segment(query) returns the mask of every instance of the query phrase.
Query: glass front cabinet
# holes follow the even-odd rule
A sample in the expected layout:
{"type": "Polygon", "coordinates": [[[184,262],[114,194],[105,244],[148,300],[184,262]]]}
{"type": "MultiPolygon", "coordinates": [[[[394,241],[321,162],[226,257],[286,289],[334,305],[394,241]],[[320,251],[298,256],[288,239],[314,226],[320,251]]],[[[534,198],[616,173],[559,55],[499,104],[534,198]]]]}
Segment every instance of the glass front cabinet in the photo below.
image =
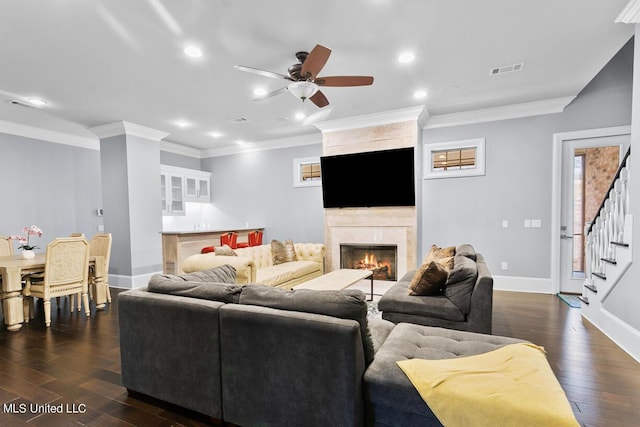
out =
{"type": "Polygon", "coordinates": [[[162,165],[161,166],[161,206],[163,215],[185,215],[185,202],[210,203],[210,173],[201,171],[162,165]]]}

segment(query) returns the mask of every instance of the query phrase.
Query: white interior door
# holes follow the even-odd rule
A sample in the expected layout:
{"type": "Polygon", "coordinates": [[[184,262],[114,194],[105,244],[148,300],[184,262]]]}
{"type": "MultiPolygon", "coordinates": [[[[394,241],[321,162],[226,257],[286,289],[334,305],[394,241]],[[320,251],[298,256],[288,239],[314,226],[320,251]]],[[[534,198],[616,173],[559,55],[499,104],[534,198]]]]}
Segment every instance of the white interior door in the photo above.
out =
{"type": "MultiPolygon", "coordinates": [[[[625,148],[629,146],[630,140],[630,135],[618,135],[609,136],[587,137],[564,141],[562,146],[561,183],[561,204],[559,261],[560,275],[559,292],[564,293],[581,293],[585,277],[584,240],[584,227],[593,220],[589,211],[594,211],[593,199],[597,199],[595,212],[608,190],[604,189],[602,194],[596,197],[590,196],[590,209],[584,196],[586,181],[593,179],[584,175],[584,171],[592,167],[592,160],[599,158],[592,149],[597,148],[612,147],[611,151],[617,148],[618,164],[625,148]],[[591,156],[587,167],[586,155],[591,156]]],[[[612,179],[607,179],[607,187],[612,179]]]]}

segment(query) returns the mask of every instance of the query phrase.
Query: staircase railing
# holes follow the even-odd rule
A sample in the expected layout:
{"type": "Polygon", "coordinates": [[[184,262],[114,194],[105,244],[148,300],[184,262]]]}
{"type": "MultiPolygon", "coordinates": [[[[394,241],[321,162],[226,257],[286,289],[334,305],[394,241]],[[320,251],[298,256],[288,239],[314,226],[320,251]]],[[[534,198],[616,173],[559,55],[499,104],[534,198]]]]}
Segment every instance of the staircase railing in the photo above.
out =
{"type": "Polygon", "coordinates": [[[630,156],[631,149],[629,148],[624,157],[594,219],[585,229],[586,241],[586,254],[588,261],[589,273],[587,277],[594,275],[600,277],[605,275],[605,264],[615,258],[614,246],[625,242],[631,236],[625,236],[625,216],[630,213],[629,208],[630,156]]]}

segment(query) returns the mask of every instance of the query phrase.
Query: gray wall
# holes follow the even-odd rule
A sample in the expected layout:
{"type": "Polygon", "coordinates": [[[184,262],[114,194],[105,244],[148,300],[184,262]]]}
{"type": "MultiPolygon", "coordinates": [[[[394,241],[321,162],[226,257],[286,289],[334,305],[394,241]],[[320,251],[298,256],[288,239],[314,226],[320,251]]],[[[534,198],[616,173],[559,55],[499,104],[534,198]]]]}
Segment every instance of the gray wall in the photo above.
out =
{"type": "Polygon", "coordinates": [[[40,238],[35,238],[33,242],[41,248],[36,251],[44,252],[47,243],[59,236],[67,236],[73,232],[82,232],[89,237],[96,233],[98,225],[103,223],[102,218],[97,216],[96,209],[102,207],[100,160],[100,151],[82,148],[0,133],[0,157],[3,179],[0,180],[0,235],[17,234],[23,227],[34,224],[42,228],[44,235],[40,238]]]}
{"type": "Polygon", "coordinates": [[[243,225],[248,222],[252,226],[262,225],[266,227],[264,239],[265,243],[273,239],[283,240],[290,238],[295,242],[324,242],[324,216],[321,187],[293,188],[293,159],[316,156],[321,156],[323,146],[319,144],[284,149],[260,151],[203,159],[203,170],[212,172],[211,183],[212,204],[219,215],[218,221],[223,223],[243,225]]]}
{"type": "Polygon", "coordinates": [[[160,163],[164,165],[179,167],[190,169],[201,170],[201,160],[198,158],[192,157],[170,152],[160,151],[160,163]]]}
{"type": "Polygon", "coordinates": [[[486,176],[477,177],[425,180],[423,184],[422,231],[421,239],[423,251],[432,244],[453,245],[468,242],[485,255],[493,274],[549,279],[550,275],[552,142],[554,133],[631,124],[632,71],[633,67],[633,44],[629,42],[562,113],[447,128],[424,130],[423,139],[424,144],[486,137],[486,176]],[[542,219],[542,228],[523,228],[524,219],[542,219]],[[508,261],[508,271],[501,271],[501,261],[508,261]],[[509,220],[509,229],[502,228],[503,219],[509,220]]]}

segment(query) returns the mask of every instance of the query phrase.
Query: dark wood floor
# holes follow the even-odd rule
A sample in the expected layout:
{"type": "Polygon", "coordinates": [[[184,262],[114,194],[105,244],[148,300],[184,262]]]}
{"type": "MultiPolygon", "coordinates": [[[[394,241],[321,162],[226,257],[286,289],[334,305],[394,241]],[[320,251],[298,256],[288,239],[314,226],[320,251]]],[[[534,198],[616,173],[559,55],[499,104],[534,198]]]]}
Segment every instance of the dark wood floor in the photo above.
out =
{"type": "MultiPolygon", "coordinates": [[[[16,333],[0,330],[0,426],[36,425],[41,426],[130,426],[165,426],[180,425],[195,426],[212,424],[212,420],[157,401],[130,396],[120,384],[120,367],[118,337],[117,304],[113,304],[106,311],[94,312],[89,320],[82,315],[67,313],[68,303],[59,311],[52,304],[52,328],[45,329],[40,308],[37,318],[16,333]],[[42,413],[42,407],[32,414],[30,404],[50,405],[56,409],[62,403],[65,414],[42,413]],[[25,407],[26,413],[8,413],[12,403],[15,412],[25,407]]],[[[640,364],[621,350],[595,328],[581,318],[579,309],[572,309],[555,296],[504,292],[496,292],[494,302],[494,334],[527,339],[546,348],[549,361],[569,399],[579,422],[585,426],[640,426],[640,364]]]]}

